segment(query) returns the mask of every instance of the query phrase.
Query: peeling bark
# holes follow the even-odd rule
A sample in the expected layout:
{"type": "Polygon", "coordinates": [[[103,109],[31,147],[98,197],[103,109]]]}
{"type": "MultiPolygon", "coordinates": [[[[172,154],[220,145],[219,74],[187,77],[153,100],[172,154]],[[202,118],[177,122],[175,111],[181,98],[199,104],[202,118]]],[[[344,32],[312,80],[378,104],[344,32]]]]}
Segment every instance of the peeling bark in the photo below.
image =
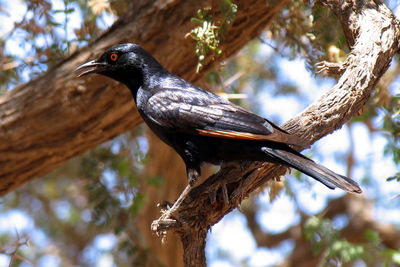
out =
{"type": "MultiPolygon", "coordinates": [[[[76,78],[74,71],[78,65],[97,56],[107,48],[118,43],[129,42],[139,43],[152,53],[166,68],[192,82],[198,80],[203,76],[195,73],[197,59],[194,53],[194,40],[185,39],[185,34],[195,26],[189,19],[196,16],[197,9],[211,5],[212,1],[196,0],[192,1],[172,0],[168,1],[138,0],[133,2],[127,15],[119,20],[111,29],[87,48],[71,56],[52,69],[36,79],[12,90],[0,99],[0,195],[4,195],[25,183],[48,173],[67,160],[88,150],[95,146],[135,127],[141,122],[129,92],[125,87],[110,79],[98,76],[88,76],[84,78],[76,78]]],[[[259,35],[271,19],[289,0],[269,4],[262,0],[239,1],[237,17],[220,48],[225,52],[216,62],[208,58],[205,62],[203,73],[212,68],[218,62],[234,54],[249,41],[259,35]]]]}
{"type": "MultiPolygon", "coordinates": [[[[163,1],[137,0],[128,15],[121,20],[89,48],[71,56],[53,69],[34,80],[11,91],[0,100],[0,194],[4,195],[24,183],[46,174],[70,158],[81,153],[138,125],[141,121],[134,107],[127,89],[115,82],[99,76],[89,76],[84,79],[76,79],[73,70],[81,63],[96,56],[109,46],[123,42],[138,42],[151,52],[171,71],[191,81],[198,81],[201,76],[194,73],[197,60],[194,54],[194,42],[183,37],[193,26],[190,21],[197,9],[210,3],[210,1],[183,1],[179,0],[163,1]]],[[[320,1],[331,8],[341,21],[351,51],[343,65],[322,64],[322,69],[328,73],[337,73],[342,75],[338,83],[328,93],[282,127],[289,131],[298,133],[308,145],[339,128],[360,110],[367,100],[378,80],[388,67],[393,56],[398,51],[399,23],[388,9],[377,0],[337,1],[320,1]]],[[[252,192],[268,181],[285,173],[286,168],[270,164],[245,162],[224,164],[220,171],[184,195],[180,204],[174,207],[174,212],[165,214],[152,225],[157,233],[173,230],[179,234],[185,248],[184,259],[186,266],[205,266],[204,246],[207,230],[233,209],[252,192]]],[[[261,32],[271,19],[288,1],[275,1],[276,5],[268,5],[262,0],[237,1],[239,6],[237,17],[221,47],[225,54],[218,61],[232,55],[261,32]]],[[[209,70],[216,64],[208,59],[203,70],[209,70]]]]}
{"type": "MultiPolygon", "coordinates": [[[[190,81],[199,83],[204,74],[221,61],[233,55],[248,42],[257,37],[270,21],[289,1],[241,0],[236,2],[239,6],[236,18],[221,46],[223,54],[212,62],[211,58],[206,59],[201,74],[195,74],[197,61],[194,41],[184,36],[196,25],[190,22],[191,18],[196,16],[197,9],[211,5],[213,1],[195,0],[188,1],[176,0],[138,0],[132,1],[128,13],[101,37],[86,48],[68,58],[43,75],[28,83],[15,88],[6,95],[0,98],[0,196],[14,190],[23,184],[50,172],[72,157],[79,155],[105,141],[136,127],[141,121],[128,90],[122,85],[101,76],[88,76],[77,80],[74,70],[80,64],[99,55],[107,48],[118,43],[129,42],[139,43],[148,50],[170,71],[190,81]]],[[[165,186],[158,188],[150,187],[143,189],[146,201],[139,215],[138,226],[142,234],[144,247],[150,247],[152,252],[166,266],[182,266],[182,247],[177,236],[169,236],[164,246],[150,230],[150,222],[159,215],[159,209],[156,205],[166,199],[173,200],[187,183],[183,164],[176,154],[153,137],[150,137],[150,166],[161,166],[157,168],[147,168],[146,176],[151,177],[159,175],[165,178],[165,186]],[[173,166],[163,169],[164,164],[158,164],[163,157],[169,159],[173,166]]]]}
{"type": "MultiPolygon", "coordinates": [[[[322,68],[328,73],[337,73],[337,70],[342,70],[340,79],[334,87],[300,114],[283,125],[284,129],[303,138],[304,144],[308,146],[324,136],[339,128],[357,114],[369,98],[377,81],[387,69],[393,56],[398,52],[400,32],[399,22],[385,5],[378,1],[366,0],[357,0],[335,1],[322,1],[322,3],[329,6],[341,21],[351,51],[346,60],[341,66],[329,64],[322,64],[322,68]]],[[[266,163],[231,163],[223,165],[220,171],[201,184],[193,188],[180,197],[180,202],[153,223],[153,230],[161,234],[173,230],[182,236],[186,234],[186,230],[202,232],[212,226],[233,209],[252,192],[265,183],[284,174],[288,168],[266,163]],[[224,202],[225,189],[226,186],[229,203],[224,202]]],[[[205,262],[205,259],[194,259],[191,257],[202,257],[201,253],[188,254],[184,253],[185,262],[205,262]]],[[[203,250],[202,243],[199,243],[197,249],[203,250]]],[[[206,266],[201,264],[195,266],[206,266]]]]}

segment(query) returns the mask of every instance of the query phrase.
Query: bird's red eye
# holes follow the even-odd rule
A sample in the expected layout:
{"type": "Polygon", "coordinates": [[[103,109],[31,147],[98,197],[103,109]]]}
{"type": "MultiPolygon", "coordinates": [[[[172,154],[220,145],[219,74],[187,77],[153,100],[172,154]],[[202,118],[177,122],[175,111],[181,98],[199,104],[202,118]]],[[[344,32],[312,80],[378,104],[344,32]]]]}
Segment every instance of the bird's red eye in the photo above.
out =
{"type": "Polygon", "coordinates": [[[119,57],[117,53],[111,53],[109,57],[110,60],[114,62],[118,60],[118,56],[119,57]]]}

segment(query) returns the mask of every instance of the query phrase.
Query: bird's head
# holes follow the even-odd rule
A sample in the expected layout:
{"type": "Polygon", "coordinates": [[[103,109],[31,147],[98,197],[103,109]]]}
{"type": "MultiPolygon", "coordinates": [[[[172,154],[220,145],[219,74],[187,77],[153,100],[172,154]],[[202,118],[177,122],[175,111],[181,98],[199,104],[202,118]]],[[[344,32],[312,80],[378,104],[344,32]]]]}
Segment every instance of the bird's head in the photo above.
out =
{"type": "Polygon", "coordinates": [[[130,43],[123,44],[112,47],[102,54],[99,58],[80,65],[76,70],[80,72],[79,77],[89,74],[95,73],[107,76],[125,84],[132,90],[136,90],[141,86],[142,86],[146,79],[150,79],[150,77],[158,72],[163,70],[162,66],[145,50],[138,45],[130,43]]]}

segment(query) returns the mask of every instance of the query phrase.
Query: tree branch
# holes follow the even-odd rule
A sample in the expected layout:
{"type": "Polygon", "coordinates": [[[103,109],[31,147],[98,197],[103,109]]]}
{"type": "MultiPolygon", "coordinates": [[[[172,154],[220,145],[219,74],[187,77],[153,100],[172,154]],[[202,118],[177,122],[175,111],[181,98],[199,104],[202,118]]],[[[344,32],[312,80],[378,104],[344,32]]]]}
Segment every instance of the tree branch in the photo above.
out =
{"type": "Polygon", "coordinates": [[[82,63],[102,53],[107,47],[124,42],[138,42],[153,54],[166,68],[190,81],[197,81],[220,61],[234,54],[249,41],[258,36],[272,18],[289,0],[279,1],[274,4],[268,4],[263,0],[236,1],[239,7],[236,19],[220,48],[225,52],[213,62],[210,57],[205,60],[202,74],[196,74],[197,59],[193,40],[185,39],[185,35],[195,26],[189,18],[195,17],[198,9],[211,5],[212,1],[197,0],[189,1],[174,0],[168,1],[138,0],[132,3],[127,15],[119,20],[110,30],[88,47],[66,59],[51,70],[34,80],[11,90],[0,99],[0,196],[33,179],[44,175],[53,170],[67,160],[95,146],[137,126],[142,121],[135,109],[130,93],[124,86],[104,77],[98,76],[91,76],[76,79],[75,68],[82,63]]]}
{"type": "MultiPolygon", "coordinates": [[[[344,63],[345,69],[337,84],[319,99],[300,114],[283,125],[284,129],[303,138],[305,145],[309,146],[317,140],[339,128],[358,112],[368,99],[377,81],[387,69],[392,58],[399,48],[399,22],[385,5],[377,1],[368,0],[360,1],[335,1],[323,1],[323,4],[328,5],[340,19],[349,44],[352,50],[344,63]]],[[[159,219],[153,222],[153,230],[161,234],[169,230],[162,227],[164,220],[176,220],[181,226],[173,230],[183,236],[187,235],[187,231],[203,232],[208,229],[234,208],[252,192],[267,181],[284,174],[287,168],[267,163],[254,163],[245,162],[224,164],[219,172],[211,176],[201,184],[191,190],[171,212],[167,212],[159,219]],[[225,203],[222,189],[226,185],[230,203],[225,203]],[[215,198],[209,199],[213,194],[217,194],[215,198]]],[[[202,262],[195,259],[185,259],[201,255],[201,252],[192,254],[184,254],[185,262],[202,262]]],[[[204,249],[201,245],[197,249],[204,249]]]]}

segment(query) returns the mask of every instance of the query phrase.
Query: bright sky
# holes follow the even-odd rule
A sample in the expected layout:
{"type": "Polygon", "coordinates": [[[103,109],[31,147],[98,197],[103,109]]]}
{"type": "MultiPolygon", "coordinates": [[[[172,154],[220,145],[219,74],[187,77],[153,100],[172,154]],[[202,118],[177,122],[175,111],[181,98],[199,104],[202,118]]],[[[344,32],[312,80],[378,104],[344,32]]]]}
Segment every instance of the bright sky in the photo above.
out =
{"type": "MultiPolygon", "coordinates": [[[[217,257],[219,250],[223,250],[234,256],[235,262],[215,261],[210,265],[214,267],[221,266],[234,267],[244,260],[251,266],[273,266],[281,262],[285,253],[290,251],[292,244],[286,243],[279,248],[274,250],[258,249],[246,227],[246,222],[240,212],[236,211],[224,218],[221,222],[214,226],[209,236],[207,251],[209,258],[217,257]]],[[[393,223],[398,223],[398,210],[394,208],[388,209],[387,203],[400,192],[400,183],[392,182],[386,182],[386,178],[393,175],[397,170],[391,159],[383,156],[383,147],[387,143],[382,133],[376,133],[370,136],[367,128],[359,123],[353,125],[352,133],[354,137],[356,157],[358,162],[353,174],[353,178],[360,183],[365,175],[365,164],[374,163],[370,166],[372,175],[376,180],[376,185],[384,194],[383,204],[375,208],[375,216],[378,220],[393,223]]],[[[259,195],[259,201],[265,205],[258,219],[265,230],[271,233],[281,232],[300,221],[295,213],[293,201],[287,196],[282,195],[274,202],[270,204],[268,193],[259,195]]],[[[280,59],[281,72],[280,76],[285,77],[299,86],[300,92],[312,101],[316,100],[334,84],[330,79],[321,83],[317,83],[310,73],[306,70],[304,59],[290,61],[285,59],[280,59]]],[[[340,155],[347,152],[349,145],[349,130],[347,126],[341,129],[317,142],[312,148],[325,156],[313,159],[340,174],[345,172],[340,155]]],[[[290,179],[290,174],[286,180],[295,187],[300,207],[309,214],[314,214],[325,208],[328,198],[337,197],[344,194],[341,190],[330,190],[318,182],[312,181],[312,187],[299,182],[295,179],[290,179]]],[[[262,108],[262,115],[268,117],[276,117],[277,113],[285,121],[302,111],[309,103],[300,104],[293,98],[284,96],[273,98],[266,88],[260,95],[259,103],[269,103],[262,108]]],[[[365,196],[375,196],[375,192],[364,191],[365,196]]],[[[273,53],[269,47],[265,46],[265,53],[273,53]]]]}
{"type": "MultiPolygon", "coordinates": [[[[213,227],[209,235],[207,253],[210,267],[234,267],[245,261],[251,266],[258,267],[272,266],[282,261],[285,254],[293,247],[288,241],[274,250],[258,249],[251,235],[246,228],[246,222],[242,214],[236,210],[227,216],[219,223],[213,227]],[[220,253],[228,253],[233,256],[233,262],[220,260],[220,253]]],[[[383,156],[382,149],[386,142],[381,133],[377,133],[370,136],[366,128],[360,124],[355,124],[351,133],[354,137],[356,155],[358,162],[353,174],[354,179],[360,183],[365,175],[365,164],[374,163],[369,167],[377,187],[384,193],[384,198],[375,211],[376,218],[389,222],[398,222],[398,212],[394,209],[381,208],[388,205],[392,197],[400,192],[400,183],[393,182],[389,183],[384,180],[395,173],[396,169],[390,158],[383,156]]],[[[299,221],[298,215],[295,214],[293,201],[288,197],[283,195],[277,198],[274,202],[270,204],[268,193],[259,194],[258,201],[262,209],[258,220],[266,231],[273,233],[281,232],[299,221]]],[[[282,78],[288,79],[299,86],[302,94],[311,101],[315,100],[333,85],[332,79],[318,84],[306,68],[303,60],[289,61],[283,58],[280,62],[282,78]]],[[[340,161],[340,155],[348,150],[348,127],[343,128],[321,140],[311,148],[325,156],[313,158],[318,162],[338,172],[344,173],[344,168],[340,161]]],[[[340,196],[344,193],[339,190],[332,191],[319,183],[313,181],[311,187],[288,177],[288,182],[295,187],[298,193],[298,201],[305,212],[312,214],[321,210],[326,206],[327,198],[340,196]]],[[[293,98],[285,96],[273,98],[266,87],[259,96],[259,103],[269,103],[261,108],[261,115],[268,117],[278,117],[285,121],[297,114],[310,103],[304,103],[300,104],[293,98]]],[[[20,233],[28,232],[33,233],[36,243],[41,243],[44,249],[48,249],[51,245],[42,231],[35,227],[34,223],[23,211],[14,210],[0,215],[0,233],[12,231],[20,233]]],[[[96,266],[105,267],[114,266],[112,255],[107,252],[115,246],[116,238],[113,234],[104,234],[97,237],[93,242],[93,248],[88,250],[87,257],[96,259],[96,266]]],[[[2,1],[2,3],[10,6],[5,8],[12,11],[9,17],[0,16],[1,23],[0,34],[4,34],[10,30],[14,21],[20,20],[25,12],[21,1],[2,1]]],[[[57,258],[52,255],[42,260],[43,266],[59,266],[57,258]]],[[[77,13],[71,21],[69,35],[73,34],[71,29],[80,26],[80,17],[77,13]]],[[[8,47],[16,54],[23,54],[24,50],[18,44],[17,40],[8,47]]],[[[0,254],[0,266],[6,266],[9,262],[9,257],[0,254]]],[[[268,46],[264,46],[263,54],[273,52],[268,46]]],[[[105,23],[111,25],[112,18],[106,16],[105,23]]],[[[63,5],[61,0],[57,0],[58,9],[62,9],[63,5]]],[[[365,196],[373,196],[374,192],[366,190],[365,196]]],[[[65,19],[60,13],[59,21],[65,19]]],[[[60,213],[64,212],[61,204],[60,213]]]]}

